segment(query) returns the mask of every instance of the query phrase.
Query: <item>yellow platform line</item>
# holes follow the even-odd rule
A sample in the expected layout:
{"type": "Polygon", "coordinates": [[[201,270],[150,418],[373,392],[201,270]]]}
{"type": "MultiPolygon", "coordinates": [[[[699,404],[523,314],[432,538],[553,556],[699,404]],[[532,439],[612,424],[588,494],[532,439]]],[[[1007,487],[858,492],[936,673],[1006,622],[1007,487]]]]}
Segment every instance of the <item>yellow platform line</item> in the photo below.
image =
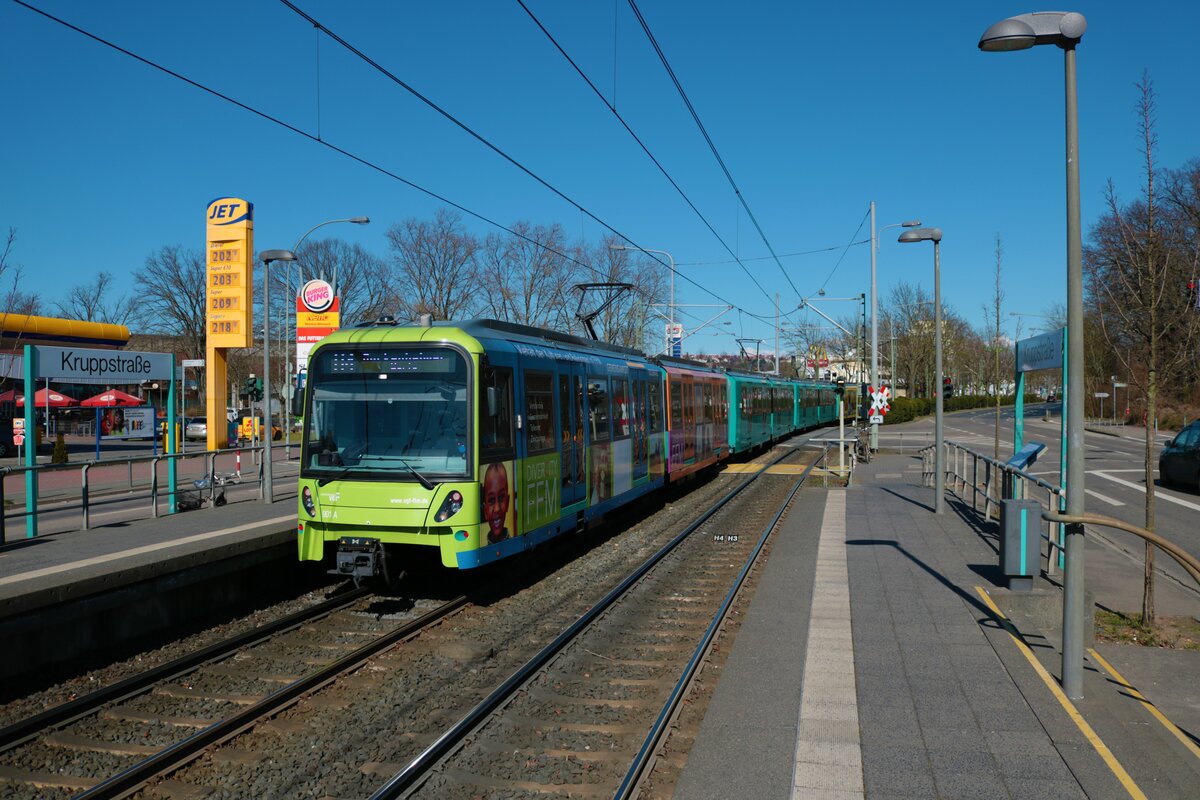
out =
{"type": "Polygon", "coordinates": [[[766,464],[758,462],[749,462],[741,464],[727,464],[724,470],[731,473],[756,473],[762,471],[766,464]]]}
{"type": "Polygon", "coordinates": [[[1200,747],[1186,734],[1182,731],[1168,718],[1147,698],[1134,687],[1108,662],[1093,648],[1089,648],[1088,652],[1118,683],[1122,687],[1143,704],[1148,711],[1198,758],[1200,758],[1200,747]]]}
{"type": "Polygon", "coordinates": [[[1146,796],[1070,700],[1023,640],[1016,632],[1006,617],[982,588],[977,585],[975,590],[1001,623],[1021,652],[1069,716],[1132,798],[1139,800],[1146,800],[1146,796]]]}

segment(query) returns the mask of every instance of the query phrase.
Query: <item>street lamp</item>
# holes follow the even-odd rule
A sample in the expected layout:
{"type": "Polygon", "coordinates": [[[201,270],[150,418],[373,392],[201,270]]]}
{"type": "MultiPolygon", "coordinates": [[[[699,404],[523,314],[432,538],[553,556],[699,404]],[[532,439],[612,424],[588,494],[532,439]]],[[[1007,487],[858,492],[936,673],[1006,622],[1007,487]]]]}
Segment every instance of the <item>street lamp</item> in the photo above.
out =
{"type": "Polygon", "coordinates": [[[652,249],[620,244],[612,244],[609,249],[613,251],[633,251],[658,254],[666,256],[669,261],[669,268],[671,277],[670,281],[669,320],[672,327],[671,330],[674,330],[675,318],[674,314],[675,306],[675,263],[672,255],[668,252],[664,250],[652,249]]]}
{"type": "MultiPolygon", "coordinates": [[[[1085,16],[1075,12],[1037,12],[1011,17],[994,24],[983,33],[978,45],[981,50],[994,52],[1026,49],[1038,45],[1056,45],[1064,51],[1066,151],[1067,247],[1067,344],[1066,431],[1068,455],[1066,474],[1066,513],[1072,516],[1083,515],[1085,508],[1084,451],[1084,365],[1081,238],[1075,49],[1087,27],[1085,16]]],[[[1082,698],[1084,625],[1091,623],[1084,607],[1084,526],[1070,523],[1066,528],[1064,583],[1062,681],[1066,696],[1075,699],[1082,698]]]]}
{"type": "MultiPolygon", "coordinates": [[[[913,228],[922,225],[920,220],[912,220],[885,226],[877,231],[875,227],[875,202],[871,201],[870,206],[871,228],[871,278],[870,282],[871,304],[871,361],[870,380],[874,390],[879,391],[879,370],[877,308],[877,258],[878,242],[877,233],[890,228],[901,227],[913,228]]],[[[878,450],[878,423],[871,423],[869,433],[869,446],[872,451],[878,450]]]]}
{"type": "MultiPolygon", "coordinates": [[[[292,308],[285,307],[285,361],[287,378],[294,388],[295,376],[290,359],[293,349],[291,322],[294,312],[295,299],[299,296],[299,280],[296,294],[293,298],[292,308]]],[[[312,232],[325,225],[340,223],[349,223],[359,225],[370,224],[370,219],[366,215],[348,218],[323,221],[308,229],[296,242],[291,250],[293,254],[298,253],[301,245],[312,232]]],[[[285,405],[285,446],[286,458],[290,460],[291,419],[292,395],[288,395],[285,405]]],[[[286,273],[285,288],[287,297],[292,297],[290,280],[291,274],[291,264],[289,260],[286,273]]],[[[335,264],[334,282],[335,294],[337,290],[337,264],[335,264]]],[[[298,270],[300,266],[297,260],[298,270]]]]}
{"type": "Polygon", "coordinates": [[[263,282],[264,286],[263,302],[264,312],[263,338],[264,342],[263,358],[264,368],[263,385],[264,407],[264,429],[263,492],[264,503],[273,504],[272,457],[271,388],[269,318],[269,267],[272,262],[281,261],[290,263],[297,260],[293,251],[283,250],[266,250],[259,253],[259,257],[264,266],[263,282]]]}
{"type": "Polygon", "coordinates": [[[943,232],[938,228],[915,228],[901,233],[897,240],[901,243],[932,241],[934,245],[935,375],[935,514],[944,514],[944,479],[943,426],[944,404],[942,388],[942,311],[940,297],[940,242],[943,232]]]}

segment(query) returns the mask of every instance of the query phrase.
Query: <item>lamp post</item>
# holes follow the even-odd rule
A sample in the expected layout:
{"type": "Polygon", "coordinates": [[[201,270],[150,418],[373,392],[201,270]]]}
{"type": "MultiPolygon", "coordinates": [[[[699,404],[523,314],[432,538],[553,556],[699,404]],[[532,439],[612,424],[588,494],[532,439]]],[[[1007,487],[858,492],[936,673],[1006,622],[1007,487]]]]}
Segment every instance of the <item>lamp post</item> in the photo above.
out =
{"type": "MultiPolygon", "coordinates": [[[[292,298],[292,307],[285,307],[285,352],[286,374],[294,388],[295,377],[291,360],[294,345],[291,330],[291,322],[294,312],[295,299],[299,294],[299,280],[295,297],[292,294],[290,281],[291,273],[291,263],[289,260],[286,273],[285,284],[286,296],[292,298]]],[[[325,225],[340,223],[349,223],[359,225],[370,224],[370,219],[366,216],[324,221],[312,227],[299,237],[291,250],[293,254],[298,253],[301,245],[312,232],[325,225]]],[[[289,461],[291,457],[290,441],[291,437],[291,412],[293,395],[289,395],[288,401],[285,405],[285,447],[286,457],[289,461]]],[[[336,271],[337,265],[335,265],[334,286],[337,293],[336,271]]],[[[298,271],[300,266],[297,259],[298,271]]]]}
{"type": "MultiPolygon", "coordinates": [[[[871,274],[870,278],[871,310],[871,362],[870,377],[872,389],[879,391],[879,378],[878,327],[877,316],[878,308],[877,299],[877,261],[878,239],[877,234],[890,228],[901,227],[917,227],[921,225],[921,220],[912,220],[885,226],[877,231],[875,225],[875,203],[871,200],[870,207],[871,229],[871,274]]],[[[878,449],[878,423],[871,423],[869,433],[869,446],[873,452],[878,449]]]]}
{"type": "MultiPolygon", "coordinates": [[[[1084,364],[1081,237],[1078,149],[1078,121],[1075,50],[1087,27],[1085,16],[1075,12],[1036,12],[1012,17],[993,24],[981,36],[978,47],[984,51],[1009,51],[1026,49],[1039,45],[1055,45],[1064,51],[1066,160],[1067,238],[1067,336],[1066,436],[1068,455],[1066,474],[1066,514],[1081,515],[1085,511],[1084,460],[1084,364]]],[[[1084,606],[1084,527],[1080,524],[1066,525],[1063,620],[1062,684],[1067,696],[1074,699],[1082,698],[1084,628],[1089,623],[1084,606]]]]}
{"type": "Polygon", "coordinates": [[[940,297],[940,242],[943,232],[938,228],[917,228],[902,232],[897,240],[902,243],[932,241],[934,245],[935,375],[935,514],[944,514],[944,478],[943,426],[944,404],[942,385],[943,378],[942,349],[942,311],[940,297]]]}
{"type": "Polygon", "coordinates": [[[658,254],[666,256],[669,260],[670,280],[669,320],[672,327],[671,330],[674,330],[675,318],[674,314],[675,304],[675,263],[672,255],[668,252],[664,250],[637,247],[628,245],[618,244],[612,244],[609,249],[613,251],[632,251],[658,254]]]}
{"type": "Polygon", "coordinates": [[[269,316],[269,265],[275,261],[292,262],[297,260],[294,252],[286,250],[267,250],[259,252],[259,257],[264,265],[264,273],[263,277],[264,289],[263,297],[264,313],[263,339],[264,343],[263,354],[264,373],[263,378],[264,420],[263,499],[266,504],[273,503],[272,457],[271,387],[269,316]]]}

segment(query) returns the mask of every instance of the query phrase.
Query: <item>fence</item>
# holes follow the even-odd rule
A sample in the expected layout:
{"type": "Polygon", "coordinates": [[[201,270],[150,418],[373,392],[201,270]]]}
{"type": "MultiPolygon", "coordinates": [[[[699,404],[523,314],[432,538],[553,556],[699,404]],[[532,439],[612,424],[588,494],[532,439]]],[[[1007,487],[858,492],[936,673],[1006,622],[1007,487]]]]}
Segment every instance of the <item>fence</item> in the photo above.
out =
{"type": "MultiPolygon", "coordinates": [[[[1035,476],[1015,468],[1000,460],[950,441],[945,441],[943,456],[947,490],[986,519],[999,519],[1000,500],[1007,499],[1044,498],[1043,507],[1055,511],[1060,511],[1061,488],[1035,476]]],[[[1061,565],[1063,534],[1061,522],[1047,521],[1040,538],[1046,543],[1044,550],[1047,574],[1052,576],[1061,565]]],[[[934,445],[923,450],[923,485],[932,487],[934,483],[934,445]]]]}
{"type": "Polygon", "coordinates": [[[193,480],[208,479],[210,487],[217,481],[219,465],[239,475],[243,485],[257,485],[260,499],[264,493],[261,445],[210,451],[152,455],[100,461],[93,460],[62,464],[43,464],[0,468],[0,544],[6,543],[9,521],[23,519],[31,513],[24,497],[24,480],[19,481],[21,493],[9,492],[6,484],[10,476],[38,472],[38,514],[79,510],[82,530],[89,530],[91,512],[95,507],[135,500],[149,500],[149,515],[155,518],[160,516],[162,499],[172,502],[162,468],[172,460],[177,460],[178,480],[175,503],[181,493],[190,492],[193,480]],[[52,476],[79,472],[77,489],[69,489],[69,481],[55,481],[52,476]],[[250,477],[241,474],[243,453],[249,462],[250,477]],[[10,510],[8,502],[19,505],[13,494],[20,496],[20,510],[10,510]],[[143,476],[134,474],[142,464],[148,468],[143,476]],[[93,496],[96,489],[106,490],[104,496],[93,496]]]}

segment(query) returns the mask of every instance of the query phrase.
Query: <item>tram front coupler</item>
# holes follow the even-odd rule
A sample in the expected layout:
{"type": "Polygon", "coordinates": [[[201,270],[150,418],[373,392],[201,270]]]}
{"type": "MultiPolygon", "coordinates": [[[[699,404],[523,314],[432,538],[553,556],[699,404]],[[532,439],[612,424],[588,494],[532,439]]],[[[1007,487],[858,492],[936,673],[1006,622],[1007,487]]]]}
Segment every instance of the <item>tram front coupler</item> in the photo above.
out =
{"type": "Polygon", "coordinates": [[[352,578],[356,586],[364,579],[370,580],[382,575],[384,582],[390,582],[387,569],[385,551],[381,540],[363,537],[340,537],[336,554],[335,568],[328,572],[333,575],[352,578]]]}

